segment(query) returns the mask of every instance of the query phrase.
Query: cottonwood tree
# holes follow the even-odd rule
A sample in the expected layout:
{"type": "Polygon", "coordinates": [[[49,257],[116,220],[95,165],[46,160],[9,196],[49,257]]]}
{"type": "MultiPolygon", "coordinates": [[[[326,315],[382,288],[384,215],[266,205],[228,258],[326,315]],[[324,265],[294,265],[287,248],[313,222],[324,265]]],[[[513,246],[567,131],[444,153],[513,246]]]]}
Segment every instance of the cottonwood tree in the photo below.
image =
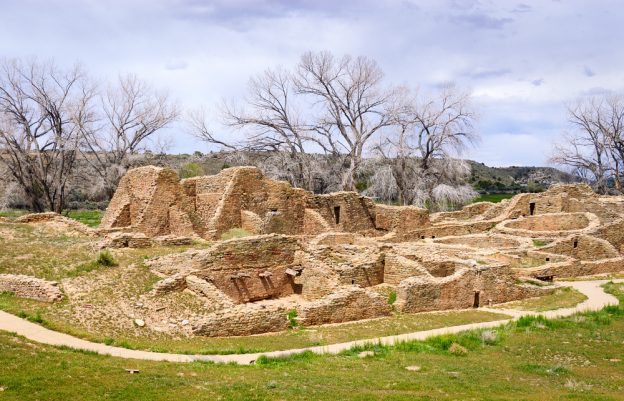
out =
{"type": "MultiPolygon", "coordinates": [[[[99,95],[99,118],[97,122],[81,125],[81,149],[85,159],[102,181],[104,191],[109,199],[112,197],[122,176],[132,164],[132,156],[148,149],[149,141],[157,132],[173,123],[179,117],[179,109],[166,92],[160,92],[134,75],[127,75],[118,77],[116,84],[108,86],[103,94],[99,95]]],[[[156,143],[156,147],[168,146],[159,139],[156,143]]]]}
{"type": "Polygon", "coordinates": [[[310,104],[315,106],[317,114],[308,126],[318,134],[317,143],[329,154],[336,155],[345,153],[349,165],[343,175],[342,185],[344,190],[355,190],[355,178],[362,165],[364,152],[370,140],[383,129],[394,124],[396,108],[396,89],[383,85],[383,72],[374,60],[364,57],[353,58],[348,55],[338,59],[328,52],[313,53],[309,52],[302,56],[296,71],[294,82],[297,93],[310,98],[310,104]]]}
{"type": "Polygon", "coordinates": [[[394,123],[395,90],[384,85],[382,81],[383,73],[374,61],[364,57],[353,58],[349,56],[338,58],[327,52],[315,53],[309,52],[304,54],[295,69],[291,71],[282,69],[268,70],[249,81],[248,92],[242,106],[228,105],[223,107],[226,126],[245,130],[245,140],[237,143],[215,136],[204,124],[205,119],[196,115],[191,117],[191,124],[194,134],[209,143],[219,145],[228,150],[267,152],[273,160],[271,164],[281,166],[279,170],[293,185],[311,190],[333,188],[333,184],[319,183],[322,176],[327,176],[328,160],[331,165],[340,167],[341,187],[347,190],[355,190],[355,178],[361,168],[364,152],[372,137],[394,123]],[[313,152],[324,154],[326,158],[323,163],[313,152]]]}
{"type": "MultiPolygon", "coordinates": [[[[414,204],[421,206],[433,205],[442,209],[465,202],[476,195],[473,189],[464,183],[465,177],[470,174],[470,167],[465,161],[458,159],[466,149],[477,141],[478,137],[473,127],[476,114],[471,104],[470,93],[458,89],[454,84],[448,84],[432,95],[412,95],[403,91],[401,106],[396,114],[396,129],[384,138],[374,149],[387,168],[378,171],[380,177],[374,176],[372,182],[383,177],[388,181],[388,173],[391,173],[399,200],[403,205],[414,204]]],[[[373,193],[379,190],[378,185],[373,185],[368,192],[373,193]]]]}
{"type": "Polygon", "coordinates": [[[250,79],[242,107],[224,102],[221,109],[225,125],[231,128],[247,130],[244,141],[226,141],[214,136],[211,130],[207,128],[205,113],[197,112],[191,115],[190,122],[195,135],[206,142],[219,145],[224,149],[242,152],[262,152],[273,161],[266,164],[278,166],[279,178],[286,179],[297,187],[313,190],[311,163],[306,147],[310,143],[309,133],[301,122],[301,116],[296,104],[296,96],[292,89],[291,73],[280,68],[273,70],[268,70],[250,79]]]}
{"type": "Polygon", "coordinates": [[[601,193],[607,193],[611,189],[622,193],[622,170],[624,166],[624,101],[621,95],[611,95],[580,100],[568,107],[569,122],[573,130],[564,134],[562,140],[555,144],[551,159],[553,163],[568,167],[579,177],[591,184],[594,189],[601,193]]]}
{"type": "Polygon", "coordinates": [[[94,118],[91,106],[95,93],[93,88],[87,81],[85,73],[79,66],[68,69],[59,69],[52,63],[33,60],[27,62],[11,59],[4,59],[0,64],[0,162],[5,165],[15,182],[20,186],[28,200],[31,209],[36,212],[49,211],[61,212],[65,205],[67,184],[74,171],[80,138],[79,127],[90,123],[94,118]]]}

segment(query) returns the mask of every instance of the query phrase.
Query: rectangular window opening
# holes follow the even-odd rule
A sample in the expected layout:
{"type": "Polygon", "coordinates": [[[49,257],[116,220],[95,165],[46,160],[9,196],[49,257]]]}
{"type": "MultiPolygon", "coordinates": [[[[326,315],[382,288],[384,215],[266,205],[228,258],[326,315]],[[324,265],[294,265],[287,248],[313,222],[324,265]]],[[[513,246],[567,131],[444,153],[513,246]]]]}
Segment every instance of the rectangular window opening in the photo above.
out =
{"type": "Polygon", "coordinates": [[[335,224],[340,224],[340,206],[335,206],[334,209],[335,224]]]}

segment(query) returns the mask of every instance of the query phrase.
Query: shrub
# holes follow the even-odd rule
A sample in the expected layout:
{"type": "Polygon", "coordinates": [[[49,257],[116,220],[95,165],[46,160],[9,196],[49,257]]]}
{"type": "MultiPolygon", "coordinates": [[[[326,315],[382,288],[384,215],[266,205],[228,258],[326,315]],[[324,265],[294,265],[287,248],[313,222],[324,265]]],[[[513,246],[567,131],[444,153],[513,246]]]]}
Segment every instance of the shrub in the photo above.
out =
{"type": "Polygon", "coordinates": [[[109,250],[104,250],[99,253],[99,254],[96,260],[96,263],[101,266],[111,267],[113,266],[117,266],[117,263],[109,250]]]}
{"type": "Polygon", "coordinates": [[[291,310],[287,312],[287,318],[289,322],[290,328],[296,328],[299,326],[299,322],[296,319],[298,315],[296,310],[294,309],[291,310]]]}
{"type": "Polygon", "coordinates": [[[194,162],[189,162],[181,167],[180,172],[180,177],[183,178],[189,178],[204,175],[204,170],[202,166],[198,163],[194,162]]]}
{"type": "Polygon", "coordinates": [[[109,250],[102,250],[98,255],[96,259],[90,262],[84,263],[79,265],[73,270],[68,272],[68,277],[77,277],[83,273],[87,273],[98,269],[102,267],[113,267],[118,265],[112,254],[109,250]]]}
{"type": "Polygon", "coordinates": [[[389,294],[388,299],[388,304],[392,305],[396,302],[397,298],[397,294],[396,291],[393,291],[389,294]]]}

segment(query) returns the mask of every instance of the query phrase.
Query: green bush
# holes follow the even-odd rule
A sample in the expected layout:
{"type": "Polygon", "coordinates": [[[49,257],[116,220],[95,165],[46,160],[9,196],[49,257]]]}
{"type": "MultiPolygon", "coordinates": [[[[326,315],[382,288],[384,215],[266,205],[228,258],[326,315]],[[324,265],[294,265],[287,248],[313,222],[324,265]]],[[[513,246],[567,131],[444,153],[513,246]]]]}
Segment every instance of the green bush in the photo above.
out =
{"type": "Polygon", "coordinates": [[[393,291],[389,294],[388,299],[388,304],[392,305],[396,302],[397,298],[397,294],[396,291],[393,291]]]}
{"type": "Polygon", "coordinates": [[[85,263],[79,265],[67,274],[70,277],[76,277],[84,273],[87,273],[98,269],[104,267],[113,267],[118,265],[111,252],[107,249],[100,252],[95,260],[85,263]]]}
{"type": "Polygon", "coordinates": [[[193,162],[189,162],[181,167],[180,172],[180,177],[183,178],[189,178],[204,175],[205,173],[203,168],[199,163],[193,162]]]}
{"type": "Polygon", "coordinates": [[[288,311],[287,316],[287,320],[288,318],[290,328],[296,328],[299,326],[299,322],[296,319],[298,315],[296,310],[295,309],[291,309],[293,310],[288,311]]]}
{"type": "Polygon", "coordinates": [[[104,250],[99,253],[99,254],[96,260],[96,262],[99,266],[110,267],[117,266],[117,263],[113,256],[109,250],[104,250]]]}

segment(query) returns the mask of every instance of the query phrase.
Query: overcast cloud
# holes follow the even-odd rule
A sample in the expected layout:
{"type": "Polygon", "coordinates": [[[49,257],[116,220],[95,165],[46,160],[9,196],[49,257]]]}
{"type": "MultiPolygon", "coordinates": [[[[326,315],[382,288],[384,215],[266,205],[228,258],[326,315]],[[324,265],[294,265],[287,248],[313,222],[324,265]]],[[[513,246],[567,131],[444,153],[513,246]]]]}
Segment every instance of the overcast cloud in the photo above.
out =
{"type": "MultiPolygon", "coordinates": [[[[0,0],[3,19],[0,28],[0,55],[7,57],[36,56],[55,59],[59,65],[69,65],[79,60],[98,78],[105,79],[121,73],[132,72],[171,92],[184,107],[213,106],[221,99],[241,96],[250,76],[269,67],[293,65],[305,50],[329,50],[337,54],[365,55],[375,58],[386,72],[388,82],[430,88],[450,80],[472,89],[481,114],[478,128],[482,138],[481,145],[470,153],[470,158],[492,165],[545,165],[552,143],[566,127],[565,103],[578,97],[624,90],[624,58],[621,29],[624,19],[622,3],[616,0],[507,1],[503,0],[369,0],[358,1],[300,0],[166,0],[122,1],[0,0]]],[[[175,152],[188,152],[207,149],[189,137],[175,134],[175,152]]],[[[215,129],[223,130],[216,121],[215,129]]]]}

